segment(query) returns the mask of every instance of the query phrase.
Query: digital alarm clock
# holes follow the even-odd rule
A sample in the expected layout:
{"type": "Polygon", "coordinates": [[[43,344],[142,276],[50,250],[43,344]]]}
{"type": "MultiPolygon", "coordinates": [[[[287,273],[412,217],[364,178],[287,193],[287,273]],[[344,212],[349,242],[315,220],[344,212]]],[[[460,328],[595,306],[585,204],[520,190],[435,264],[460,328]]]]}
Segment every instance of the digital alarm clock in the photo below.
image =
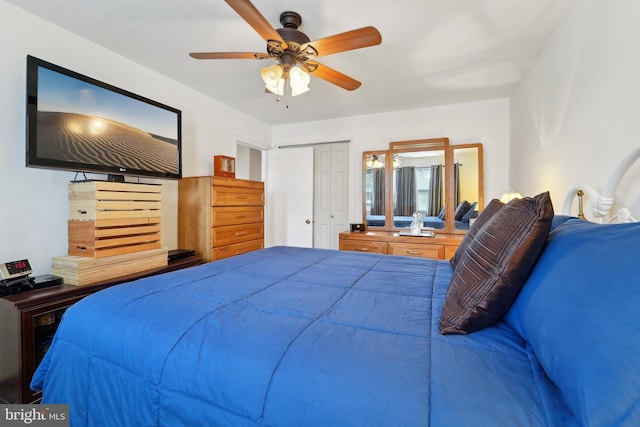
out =
{"type": "Polygon", "coordinates": [[[32,270],[28,260],[22,260],[0,263],[0,281],[5,282],[11,281],[27,276],[32,273],[32,270]]]}

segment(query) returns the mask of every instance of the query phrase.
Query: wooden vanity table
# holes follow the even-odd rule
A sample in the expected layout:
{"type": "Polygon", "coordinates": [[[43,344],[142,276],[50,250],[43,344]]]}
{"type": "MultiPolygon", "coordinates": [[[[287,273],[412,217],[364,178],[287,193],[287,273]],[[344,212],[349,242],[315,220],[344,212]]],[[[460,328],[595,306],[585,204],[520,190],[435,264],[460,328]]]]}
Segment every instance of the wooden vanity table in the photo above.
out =
{"type": "Polygon", "coordinates": [[[399,232],[389,231],[367,231],[365,232],[343,232],[339,234],[339,249],[342,250],[377,253],[439,259],[449,259],[453,256],[464,236],[460,234],[437,234],[433,237],[400,236],[399,232]]]}

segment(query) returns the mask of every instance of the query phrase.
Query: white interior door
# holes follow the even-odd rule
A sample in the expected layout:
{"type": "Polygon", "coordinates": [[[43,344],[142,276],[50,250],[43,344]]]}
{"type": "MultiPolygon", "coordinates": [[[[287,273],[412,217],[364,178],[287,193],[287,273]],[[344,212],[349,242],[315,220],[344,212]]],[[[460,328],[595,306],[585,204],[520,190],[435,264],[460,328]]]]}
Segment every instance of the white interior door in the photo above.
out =
{"type": "Polygon", "coordinates": [[[339,249],[339,233],[348,229],[348,163],[349,143],[335,143],[318,145],[314,149],[314,209],[313,246],[318,248],[339,249]]]}
{"type": "Polygon", "coordinates": [[[265,247],[283,245],[288,246],[313,247],[313,166],[314,151],[312,147],[273,149],[268,151],[266,191],[265,224],[265,247]]]}
{"type": "Polygon", "coordinates": [[[332,209],[330,243],[330,248],[335,249],[339,249],[339,233],[349,229],[348,211],[349,197],[349,143],[337,143],[332,145],[332,161],[331,166],[332,170],[331,175],[332,179],[331,188],[331,205],[332,209]]]}

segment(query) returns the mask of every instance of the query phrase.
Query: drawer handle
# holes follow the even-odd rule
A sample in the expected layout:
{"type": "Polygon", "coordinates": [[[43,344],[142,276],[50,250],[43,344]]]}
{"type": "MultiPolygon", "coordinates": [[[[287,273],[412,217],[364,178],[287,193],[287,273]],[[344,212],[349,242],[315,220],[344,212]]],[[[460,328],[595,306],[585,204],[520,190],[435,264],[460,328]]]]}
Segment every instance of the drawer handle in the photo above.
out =
{"type": "Polygon", "coordinates": [[[239,199],[247,199],[247,195],[236,195],[236,198],[239,199]]]}
{"type": "Polygon", "coordinates": [[[243,232],[237,232],[236,231],[235,236],[244,236],[248,234],[249,233],[245,231],[243,232]]]}
{"type": "Polygon", "coordinates": [[[239,251],[235,252],[235,255],[238,255],[243,254],[249,252],[246,250],[242,250],[244,251],[239,251]]]}
{"type": "Polygon", "coordinates": [[[362,247],[357,249],[359,251],[361,251],[365,252],[369,251],[369,248],[365,247],[362,247]]]}
{"type": "Polygon", "coordinates": [[[247,217],[247,215],[236,215],[237,220],[238,219],[242,219],[247,217]]]}
{"type": "Polygon", "coordinates": [[[416,251],[407,250],[406,253],[412,255],[418,255],[421,253],[416,251]]]}

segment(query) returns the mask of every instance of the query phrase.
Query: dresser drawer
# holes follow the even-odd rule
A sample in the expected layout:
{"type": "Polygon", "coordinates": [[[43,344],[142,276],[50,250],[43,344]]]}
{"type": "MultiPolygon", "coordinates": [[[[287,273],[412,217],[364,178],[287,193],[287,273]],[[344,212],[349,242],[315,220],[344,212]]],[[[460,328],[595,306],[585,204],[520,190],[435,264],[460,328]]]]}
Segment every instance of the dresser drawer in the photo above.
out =
{"type": "Polygon", "coordinates": [[[229,257],[242,254],[244,253],[261,249],[264,247],[264,243],[262,239],[252,241],[240,243],[224,246],[218,247],[214,247],[212,251],[212,260],[218,260],[229,257]]]}
{"type": "Polygon", "coordinates": [[[444,259],[445,251],[445,246],[436,244],[419,244],[401,243],[389,242],[389,254],[418,257],[440,259],[444,259]]]}
{"type": "Polygon", "coordinates": [[[214,247],[244,242],[252,240],[263,239],[264,237],[264,228],[263,223],[249,223],[251,224],[235,225],[229,226],[213,227],[211,231],[211,240],[214,247]]]}
{"type": "Polygon", "coordinates": [[[212,206],[260,206],[264,205],[264,193],[262,189],[230,187],[224,187],[212,186],[212,206]]]}
{"type": "Polygon", "coordinates": [[[264,223],[264,212],[262,206],[247,206],[245,207],[212,207],[212,214],[211,223],[213,227],[221,226],[245,224],[250,223],[264,223]]]}
{"type": "Polygon", "coordinates": [[[348,240],[340,239],[339,244],[339,250],[365,252],[387,254],[387,243],[385,242],[368,241],[360,240],[348,240]]]}

